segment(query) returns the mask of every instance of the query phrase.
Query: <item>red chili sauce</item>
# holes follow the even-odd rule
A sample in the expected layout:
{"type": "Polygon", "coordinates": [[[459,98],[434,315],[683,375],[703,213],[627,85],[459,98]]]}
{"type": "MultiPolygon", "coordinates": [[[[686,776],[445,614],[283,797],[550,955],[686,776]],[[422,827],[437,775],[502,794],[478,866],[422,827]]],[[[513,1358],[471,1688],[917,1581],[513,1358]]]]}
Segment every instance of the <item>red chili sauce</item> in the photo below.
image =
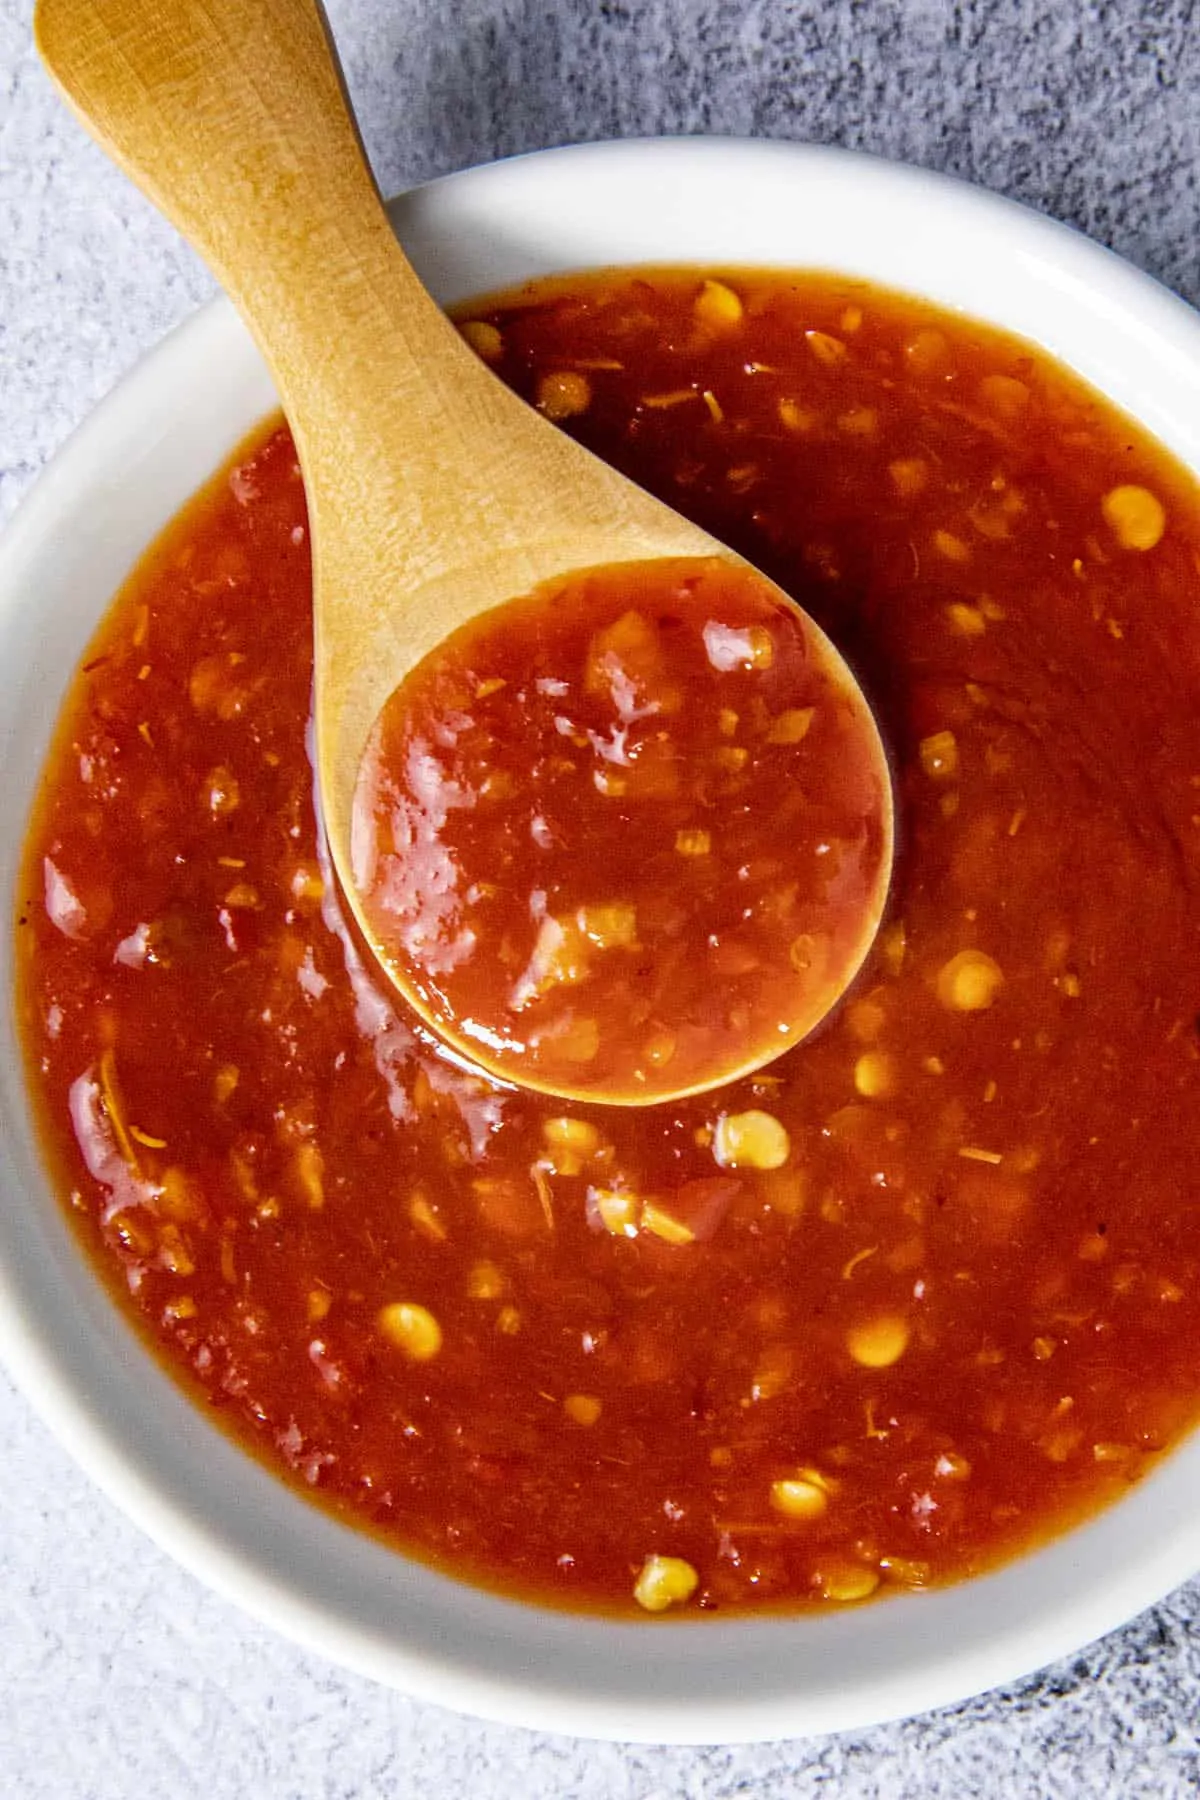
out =
{"type": "MultiPolygon", "coordinates": [[[[900,826],[891,912],[854,990],[823,1028],[758,1077],[680,1104],[629,1109],[562,1104],[466,1074],[415,1026],[347,931],[317,833],[305,740],[311,676],[309,565],[302,486],[287,433],[269,428],[168,529],[114,603],[68,696],[31,825],[17,921],[19,1006],[47,1160],[99,1275],[187,1391],[287,1480],[343,1517],[462,1577],[552,1605],[614,1610],[807,1608],[958,1579],[1036,1543],[1120,1495],[1196,1418],[1200,1400],[1200,1216],[1189,1188],[1200,1124],[1200,622],[1200,507],[1192,482],[1127,420],[1029,346],[891,294],[821,276],[615,273],[536,287],[473,312],[462,329],[504,378],[597,451],[703,523],[796,596],[862,674],[895,763],[900,826]]],[[[512,866],[529,891],[543,850],[527,835],[512,866]]],[[[694,865],[667,841],[660,854],[688,882],[694,865]]]]}
{"type": "Polygon", "coordinates": [[[814,1026],[847,986],[875,934],[890,870],[890,782],[873,720],[852,682],[800,614],[752,571],[714,558],[617,565],[572,576],[476,619],[431,653],[394,692],[373,731],[355,796],[353,867],[371,934],[423,1007],[501,1077],[636,1103],[710,1086],[771,1059],[814,1026]]]}

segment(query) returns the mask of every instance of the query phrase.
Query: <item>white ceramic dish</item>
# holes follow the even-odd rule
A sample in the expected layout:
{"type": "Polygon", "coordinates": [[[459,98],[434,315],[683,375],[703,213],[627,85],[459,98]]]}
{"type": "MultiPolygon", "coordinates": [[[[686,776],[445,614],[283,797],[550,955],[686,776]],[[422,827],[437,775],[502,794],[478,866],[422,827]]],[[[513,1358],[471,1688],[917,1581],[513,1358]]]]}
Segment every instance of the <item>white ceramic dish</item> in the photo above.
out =
{"type": "MultiPolygon", "coordinates": [[[[687,1742],[740,1741],[856,1727],[955,1700],[1029,1672],[1122,1622],[1200,1568],[1200,1435],[1189,1441],[1118,1507],[1040,1552],[977,1582],[829,1616],[774,1621],[669,1620],[623,1625],[535,1611],[456,1584],[344,1528],[284,1488],[216,1431],[154,1365],[86,1267],[41,1171],[24,1099],[10,1004],[4,1005],[0,1051],[0,1351],[29,1397],[85,1468],[146,1531],[207,1583],[301,1643],[415,1695],[511,1723],[610,1738],[687,1742]]],[[[836,268],[912,291],[1023,333],[1069,362],[1200,472],[1200,319],[1179,301],[1101,249],[1036,215],[945,179],[838,152],[749,142],[682,140],[558,150],[457,175],[403,197],[394,208],[399,232],[433,291],[447,302],[547,272],[608,264],[676,261],[836,268]]],[[[43,476],[0,545],[0,737],[6,781],[0,794],[0,858],[6,895],[12,893],[23,822],[60,698],[81,649],[116,587],[161,527],[274,401],[267,375],[227,302],[216,300],[169,338],[98,409],[43,476]]],[[[1,981],[11,993],[9,932],[3,929],[1,981]]]]}

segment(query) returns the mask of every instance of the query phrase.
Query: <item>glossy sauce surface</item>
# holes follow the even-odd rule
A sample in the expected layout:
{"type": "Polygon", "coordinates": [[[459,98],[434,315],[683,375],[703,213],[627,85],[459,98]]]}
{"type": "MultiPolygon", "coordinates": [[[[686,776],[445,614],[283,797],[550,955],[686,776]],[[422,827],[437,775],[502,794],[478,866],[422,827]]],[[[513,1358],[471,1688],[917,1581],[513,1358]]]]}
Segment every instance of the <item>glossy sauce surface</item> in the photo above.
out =
{"type": "Polygon", "coordinates": [[[67,705],[31,831],[17,923],[19,1002],[49,1161],[97,1269],[188,1390],[284,1477],[349,1519],[462,1576],[553,1604],[630,1612],[828,1606],[962,1577],[1043,1538],[1119,1494],[1196,1418],[1200,1367],[1200,1216],[1189,1185],[1200,1129],[1198,498],[1179,471],[1122,418],[1028,347],[905,300],[823,277],[617,273],[516,295],[463,325],[479,352],[535,403],[781,581],[861,670],[895,760],[900,822],[892,911],[855,989],[827,1026],[760,1077],[674,1107],[565,1107],[466,1075],[424,1038],[366,966],[341,916],[314,822],[305,735],[312,675],[303,489],[286,433],[272,431],[199,497],[135,574],[89,651],[67,705]]]}
{"type": "Polygon", "coordinates": [[[503,1078],[632,1105],[708,1087],[770,1061],[819,1022],[844,991],[869,947],[885,903],[890,865],[890,778],[874,722],[852,678],[801,614],[750,569],[714,558],[626,564],[580,573],[482,616],[438,647],[398,687],[373,730],[356,792],[351,857],[371,936],[420,1004],[472,1056],[503,1078]]]}

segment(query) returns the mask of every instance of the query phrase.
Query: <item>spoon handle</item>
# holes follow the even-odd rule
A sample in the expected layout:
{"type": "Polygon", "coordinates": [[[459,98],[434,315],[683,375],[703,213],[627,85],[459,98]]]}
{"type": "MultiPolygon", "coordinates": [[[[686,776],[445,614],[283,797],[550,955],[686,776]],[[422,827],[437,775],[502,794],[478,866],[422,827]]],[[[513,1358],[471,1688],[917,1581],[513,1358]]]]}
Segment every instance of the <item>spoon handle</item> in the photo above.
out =
{"type": "Polygon", "coordinates": [[[348,856],[351,806],[358,766],[371,724],[403,675],[461,622],[570,569],[630,560],[720,553],[713,539],[592,456],[517,397],[476,358],[421,285],[397,243],[365,161],[317,0],[38,0],[34,29],[45,65],[100,143],[204,256],[247,321],[274,378],[297,447],[308,503],[313,565],[316,740],[322,802],[335,857],[348,856]]]}
{"type": "MultiPolygon", "coordinates": [[[[323,456],[372,438],[351,402],[362,397],[382,414],[407,403],[420,406],[435,437],[447,410],[443,371],[448,359],[456,396],[473,374],[482,388],[493,387],[430,298],[397,245],[364,155],[322,12],[315,0],[39,0],[34,26],[40,54],[70,104],[102,146],[200,252],[242,313],[267,360],[292,423],[320,418],[323,456]]],[[[307,477],[320,477],[300,443],[307,477]]]]}

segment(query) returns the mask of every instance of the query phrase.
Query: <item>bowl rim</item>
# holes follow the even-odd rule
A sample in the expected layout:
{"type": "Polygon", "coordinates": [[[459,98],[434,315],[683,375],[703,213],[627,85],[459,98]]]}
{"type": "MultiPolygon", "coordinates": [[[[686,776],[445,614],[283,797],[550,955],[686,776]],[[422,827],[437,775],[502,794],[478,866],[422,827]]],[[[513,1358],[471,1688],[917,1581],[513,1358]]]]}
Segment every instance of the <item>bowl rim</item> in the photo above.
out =
{"type": "MultiPolygon", "coordinates": [[[[488,1595],[385,1549],[297,1498],[207,1421],[145,1352],[88,1267],[40,1170],[15,1045],[9,934],[0,1090],[0,1357],[33,1406],[95,1482],[162,1547],[213,1589],[308,1648],[417,1697],[510,1724],[601,1738],[668,1743],[735,1743],[862,1727],[958,1701],[1023,1676],[1119,1625],[1200,1568],[1200,1437],[1186,1441],[1118,1506],[1000,1570],[954,1587],[826,1617],[618,1622],[553,1612],[488,1595]]],[[[1200,473],[1200,318],[1160,285],[1068,228],[962,182],[846,151],[739,138],[623,140],[543,151],[443,177],[394,201],[393,218],[419,269],[442,300],[503,287],[524,276],[618,262],[830,267],[825,246],[864,241],[852,274],[938,267],[938,280],[888,282],[1021,331],[1074,366],[1200,473]],[[813,257],[745,255],[755,231],[817,246],[813,257]],[[698,254],[721,207],[732,255],[698,254]],[[1011,278],[1027,307],[975,304],[1011,278]],[[598,242],[633,245],[630,256],[585,255],[598,242]],[[762,212],[802,197],[804,216],[762,212]],[[670,236],[671,255],[637,253],[670,236]]],[[[0,697],[0,738],[12,796],[0,810],[0,855],[10,896],[26,810],[82,619],[98,618],[146,536],[117,524],[135,504],[120,473],[135,468],[158,486],[147,514],[167,518],[273,402],[269,382],[228,302],[217,296],[169,335],[100,403],[46,467],[0,538],[0,656],[12,674],[0,697]],[[45,616],[33,619],[29,591],[49,596],[45,616]]]]}

